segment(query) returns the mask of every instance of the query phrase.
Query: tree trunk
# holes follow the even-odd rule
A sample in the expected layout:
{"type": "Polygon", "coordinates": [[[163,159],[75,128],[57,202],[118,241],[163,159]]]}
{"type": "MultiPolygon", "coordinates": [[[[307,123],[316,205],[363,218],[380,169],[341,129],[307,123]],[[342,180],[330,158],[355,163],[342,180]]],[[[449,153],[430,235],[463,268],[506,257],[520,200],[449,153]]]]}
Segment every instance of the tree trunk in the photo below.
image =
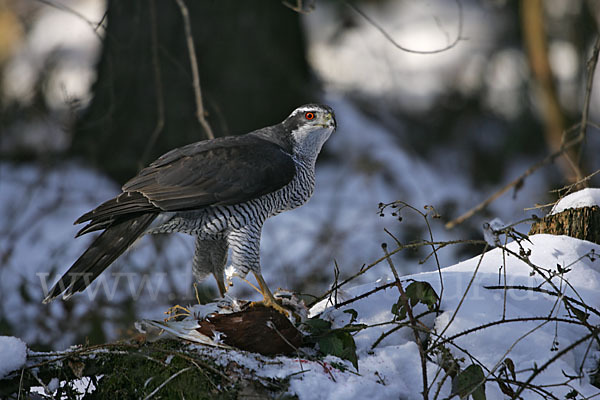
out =
{"type": "MultiPolygon", "coordinates": [[[[108,0],[107,28],[92,102],[76,127],[71,152],[103,170],[118,181],[123,182],[156,157],[175,147],[205,139],[206,135],[198,122],[190,61],[182,15],[176,0],[142,0],[128,1],[108,0]]],[[[297,106],[311,101],[318,85],[311,82],[298,14],[276,1],[241,1],[237,0],[187,1],[204,105],[208,121],[216,136],[245,133],[255,129],[280,122],[297,106]]]]}
{"type": "Polygon", "coordinates": [[[568,209],[558,214],[548,215],[542,219],[533,223],[529,235],[540,233],[559,235],[565,235],[600,244],[600,206],[591,206],[593,207],[574,208],[568,209]]]}

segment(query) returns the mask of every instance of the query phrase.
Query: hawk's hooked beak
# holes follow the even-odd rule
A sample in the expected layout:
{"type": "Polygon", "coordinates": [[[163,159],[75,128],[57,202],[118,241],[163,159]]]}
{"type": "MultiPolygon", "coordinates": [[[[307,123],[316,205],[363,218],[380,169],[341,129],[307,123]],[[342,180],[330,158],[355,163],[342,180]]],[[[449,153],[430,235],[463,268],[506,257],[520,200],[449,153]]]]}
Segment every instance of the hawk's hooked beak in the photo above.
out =
{"type": "Polygon", "coordinates": [[[334,131],[337,127],[337,125],[335,117],[333,113],[334,112],[328,112],[324,117],[324,127],[333,127],[334,131]]]}

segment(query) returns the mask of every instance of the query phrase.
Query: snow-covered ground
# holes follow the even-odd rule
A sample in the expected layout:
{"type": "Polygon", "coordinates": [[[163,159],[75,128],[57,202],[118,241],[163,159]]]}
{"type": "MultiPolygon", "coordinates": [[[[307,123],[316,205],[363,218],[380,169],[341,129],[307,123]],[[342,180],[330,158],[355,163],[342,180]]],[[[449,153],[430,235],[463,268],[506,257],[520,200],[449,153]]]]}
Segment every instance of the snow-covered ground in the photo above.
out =
{"type": "MultiPolygon", "coordinates": [[[[462,371],[472,364],[480,365],[486,378],[485,393],[488,399],[505,399],[495,379],[501,376],[514,392],[520,388],[510,380],[531,383],[521,396],[527,399],[555,397],[562,398],[577,391],[579,398],[589,398],[600,395],[600,390],[589,383],[589,375],[597,366],[600,354],[591,332],[599,322],[600,286],[599,245],[564,236],[535,235],[526,240],[510,243],[504,248],[496,248],[481,255],[441,270],[402,277],[404,288],[412,281],[428,282],[441,297],[439,316],[429,315],[421,320],[429,335],[429,347],[445,348],[457,359],[462,371]],[[495,289],[504,285],[521,289],[495,289]],[[511,359],[514,370],[506,367],[511,359]],[[526,260],[518,254],[529,254],[526,260]]],[[[422,380],[420,355],[411,329],[407,326],[393,332],[381,340],[381,335],[393,329],[391,307],[398,301],[399,291],[393,286],[336,309],[331,299],[320,302],[311,309],[311,314],[330,321],[333,328],[342,327],[350,322],[351,314],[344,311],[351,309],[356,311],[357,323],[369,325],[354,336],[358,358],[358,372],[350,362],[330,356],[320,361],[281,356],[272,358],[235,350],[226,350],[198,345],[194,346],[197,352],[208,355],[222,365],[236,365],[252,376],[290,379],[290,391],[301,399],[334,399],[395,398],[422,399],[422,380]]],[[[442,358],[430,357],[426,363],[430,399],[439,390],[439,398],[447,398],[452,392],[451,379],[443,379],[442,358]]],[[[338,294],[338,301],[350,300],[393,280],[383,262],[379,267],[382,279],[342,290],[338,294]]],[[[4,369],[18,368],[20,364],[3,365],[4,369]]],[[[414,310],[417,314],[426,308],[418,304],[414,310]]],[[[14,351],[5,349],[0,355],[12,355],[14,351]]]]}
{"type": "Polygon", "coordinates": [[[8,336],[0,336],[0,380],[6,376],[11,372],[21,368],[26,363],[27,348],[25,343],[19,338],[8,336]]]}
{"type": "MultiPolygon", "coordinates": [[[[489,290],[484,287],[498,285],[500,277],[506,272],[506,284],[552,289],[538,274],[531,275],[532,269],[528,264],[495,248],[483,256],[473,258],[442,270],[443,292],[441,306],[443,312],[432,324],[424,323],[436,333],[449,337],[493,321],[508,321],[457,338],[447,347],[456,358],[464,357],[463,368],[472,363],[482,364],[489,377],[497,375],[504,359],[508,357],[514,362],[518,380],[526,380],[535,365],[541,366],[559,352],[589,334],[589,330],[580,325],[542,321],[525,321],[507,322],[511,319],[534,317],[560,317],[577,321],[566,311],[559,298],[539,293],[515,290],[489,290]],[[498,272],[501,265],[506,271],[498,272]]],[[[336,379],[353,383],[350,388],[332,383],[325,374],[302,375],[291,386],[304,398],[340,399],[365,398],[371,393],[382,393],[381,398],[421,398],[422,384],[418,349],[408,327],[404,328],[383,340],[374,350],[370,347],[389,326],[382,326],[361,331],[355,337],[358,350],[360,375],[336,372],[336,379]],[[320,390],[308,391],[306,387],[320,385],[320,390]]],[[[551,280],[567,296],[576,298],[597,309],[600,304],[600,268],[587,255],[594,250],[599,255],[600,246],[568,237],[536,235],[529,238],[533,243],[521,242],[525,249],[531,249],[530,262],[544,268],[555,269],[557,264],[571,269],[564,277],[556,276],[551,280]]],[[[575,377],[597,367],[598,349],[590,338],[561,357],[533,380],[532,384],[549,385],[567,381],[564,374],[575,377]],[[594,349],[586,354],[589,345],[594,349]]],[[[326,302],[316,306],[312,312],[323,311],[339,327],[349,322],[349,314],[343,312],[350,307],[358,311],[359,323],[374,324],[391,320],[390,306],[399,298],[395,287],[336,310],[326,309],[326,302]]],[[[548,389],[561,399],[573,388],[584,396],[598,395],[600,389],[591,386],[586,377],[571,381],[567,386],[548,389]]],[[[405,286],[411,279],[429,282],[439,295],[442,289],[437,271],[404,277],[405,286]]],[[[487,399],[505,399],[497,384],[489,381],[486,385],[487,399]]],[[[434,390],[438,390],[434,378],[440,367],[434,360],[428,362],[428,382],[434,390]]],[[[351,298],[374,288],[378,282],[349,289],[344,297],[351,298]]],[[[450,383],[446,382],[441,389],[441,399],[450,394],[450,383]]],[[[510,243],[507,248],[519,254],[518,243],[510,243]]],[[[592,326],[599,323],[598,315],[594,315],[588,321],[592,326]]],[[[530,392],[525,399],[534,397],[530,392]]]]}
{"type": "MultiPolygon", "coordinates": [[[[594,337],[600,318],[599,308],[600,304],[600,246],[569,237],[540,234],[487,252],[481,255],[441,270],[401,278],[404,288],[413,281],[428,282],[441,297],[440,314],[424,316],[421,320],[429,334],[429,348],[447,349],[459,362],[462,371],[472,363],[481,366],[488,381],[485,386],[486,399],[505,399],[496,378],[525,382],[542,389],[526,389],[522,398],[550,398],[539,394],[546,390],[557,398],[563,398],[574,391],[584,398],[600,395],[600,389],[589,384],[589,376],[598,366],[600,353],[594,337]],[[588,315],[583,323],[573,308],[566,307],[562,297],[579,301],[593,310],[576,307],[588,315]],[[508,358],[513,361],[514,375],[506,367],[508,358]],[[528,257],[519,257],[520,252],[530,253],[528,257]],[[508,289],[497,289],[505,284],[508,289]]],[[[334,307],[332,299],[323,300],[310,310],[310,314],[332,322],[332,328],[341,328],[351,322],[352,314],[347,310],[354,310],[358,318],[354,323],[370,326],[354,335],[358,359],[358,372],[350,362],[330,356],[321,361],[279,356],[275,359],[240,351],[216,349],[198,345],[197,351],[209,355],[224,366],[233,363],[249,370],[249,374],[267,378],[290,378],[290,391],[301,399],[341,399],[388,398],[421,399],[423,390],[420,355],[411,328],[407,327],[394,331],[392,305],[398,301],[399,291],[394,285],[339,308],[334,307]]],[[[442,356],[428,358],[427,364],[427,380],[431,399],[439,389],[439,398],[448,398],[452,392],[452,384],[441,368],[442,356]]],[[[394,280],[384,263],[379,267],[381,275],[390,277],[339,291],[337,302],[352,300],[394,280]]],[[[419,305],[413,309],[415,314],[427,310],[425,306],[419,305]]],[[[508,383],[512,390],[518,391],[519,385],[508,383]]]]}

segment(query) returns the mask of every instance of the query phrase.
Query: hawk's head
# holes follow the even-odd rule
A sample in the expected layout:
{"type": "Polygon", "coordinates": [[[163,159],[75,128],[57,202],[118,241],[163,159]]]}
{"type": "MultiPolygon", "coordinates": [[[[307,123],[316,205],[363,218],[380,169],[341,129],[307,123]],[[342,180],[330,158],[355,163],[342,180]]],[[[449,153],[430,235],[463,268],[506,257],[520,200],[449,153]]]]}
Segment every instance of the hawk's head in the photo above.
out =
{"type": "Polygon", "coordinates": [[[294,141],[294,149],[295,153],[315,157],[320,151],[322,146],[337,126],[334,113],[331,107],[325,105],[313,104],[308,104],[299,107],[290,114],[283,123],[287,131],[291,133],[292,140],[294,141]]]}

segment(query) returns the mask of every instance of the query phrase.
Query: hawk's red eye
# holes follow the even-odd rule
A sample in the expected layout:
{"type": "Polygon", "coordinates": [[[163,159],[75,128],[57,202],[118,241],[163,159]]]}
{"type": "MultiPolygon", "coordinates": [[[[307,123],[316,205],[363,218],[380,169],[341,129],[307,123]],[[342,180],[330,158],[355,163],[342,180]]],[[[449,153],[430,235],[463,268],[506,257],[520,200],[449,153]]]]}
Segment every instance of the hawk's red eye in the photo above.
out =
{"type": "Polygon", "coordinates": [[[305,115],[305,117],[307,120],[311,120],[315,118],[315,114],[312,112],[306,112],[305,115]]]}

